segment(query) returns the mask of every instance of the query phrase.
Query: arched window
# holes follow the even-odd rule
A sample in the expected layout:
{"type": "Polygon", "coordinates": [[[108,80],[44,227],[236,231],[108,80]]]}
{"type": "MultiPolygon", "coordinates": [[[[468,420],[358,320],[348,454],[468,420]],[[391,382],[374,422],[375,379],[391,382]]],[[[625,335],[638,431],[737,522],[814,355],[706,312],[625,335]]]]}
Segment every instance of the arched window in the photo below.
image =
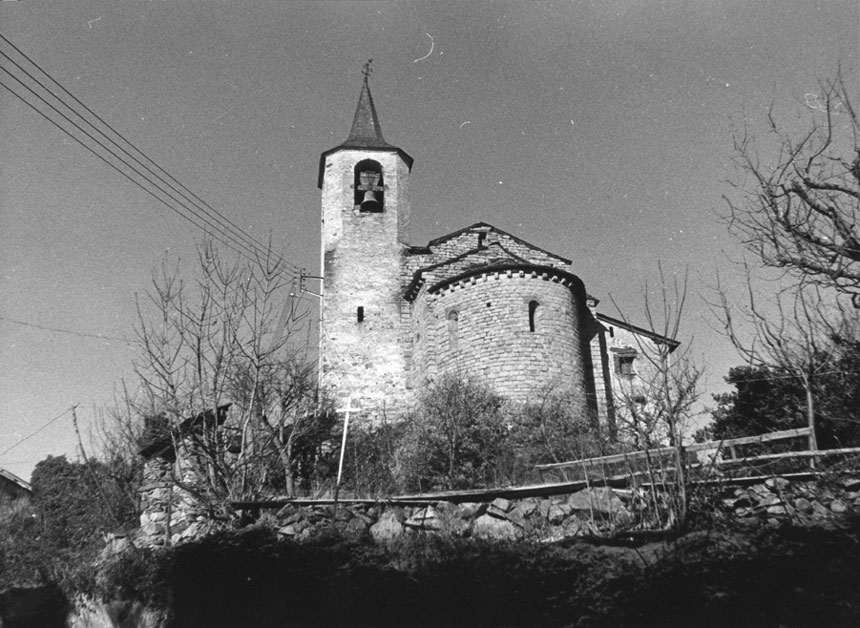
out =
{"type": "Polygon", "coordinates": [[[381,165],[376,161],[368,159],[356,164],[354,171],[354,203],[361,213],[381,213],[384,208],[384,185],[381,165]]]}
{"type": "Polygon", "coordinates": [[[452,310],[447,314],[448,336],[449,342],[452,349],[457,349],[458,333],[458,328],[459,314],[456,310],[452,310]]]}
{"type": "Polygon", "coordinates": [[[529,328],[530,332],[535,332],[535,327],[537,312],[539,305],[538,301],[534,300],[531,300],[528,305],[529,323],[529,328]]]}

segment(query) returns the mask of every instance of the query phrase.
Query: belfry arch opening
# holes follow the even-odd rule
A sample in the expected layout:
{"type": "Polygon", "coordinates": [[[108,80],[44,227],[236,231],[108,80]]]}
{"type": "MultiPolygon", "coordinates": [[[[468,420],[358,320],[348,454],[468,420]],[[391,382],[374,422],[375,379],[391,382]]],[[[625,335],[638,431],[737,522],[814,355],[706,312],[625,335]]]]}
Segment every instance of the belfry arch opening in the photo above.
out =
{"type": "Polygon", "coordinates": [[[354,169],[354,204],[361,213],[381,213],[384,209],[384,185],[382,167],[377,161],[366,159],[357,163],[354,169]]]}

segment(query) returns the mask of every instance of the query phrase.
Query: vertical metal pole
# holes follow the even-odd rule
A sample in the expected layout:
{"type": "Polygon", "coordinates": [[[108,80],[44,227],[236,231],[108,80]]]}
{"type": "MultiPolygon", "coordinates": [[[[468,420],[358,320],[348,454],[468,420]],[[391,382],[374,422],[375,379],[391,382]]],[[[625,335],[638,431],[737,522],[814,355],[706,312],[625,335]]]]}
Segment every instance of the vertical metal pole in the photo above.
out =
{"type": "Polygon", "coordinates": [[[333,523],[336,522],[339,502],[339,493],[341,481],[347,436],[350,417],[350,412],[356,409],[352,405],[352,398],[350,397],[347,402],[347,407],[335,411],[338,413],[344,413],[345,415],[338,469],[334,498],[334,502],[333,523]]]}

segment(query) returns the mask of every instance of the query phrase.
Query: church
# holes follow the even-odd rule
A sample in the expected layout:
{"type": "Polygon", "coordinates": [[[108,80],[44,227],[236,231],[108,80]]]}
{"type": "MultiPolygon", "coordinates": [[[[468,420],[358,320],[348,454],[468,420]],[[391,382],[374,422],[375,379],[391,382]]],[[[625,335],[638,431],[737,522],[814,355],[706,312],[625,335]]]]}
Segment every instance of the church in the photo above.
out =
{"type": "Polygon", "coordinates": [[[640,352],[645,343],[663,343],[674,349],[678,342],[597,312],[598,304],[575,273],[572,261],[483,222],[467,226],[418,246],[404,242],[410,213],[409,180],[414,158],[384,138],[366,75],[348,136],[343,143],[321,153],[318,181],[321,192],[321,250],[322,286],[319,361],[320,385],[334,392],[340,405],[358,409],[362,419],[375,423],[396,419],[413,406],[423,389],[446,373],[486,383],[502,396],[516,402],[537,402],[548,393],[568,395],[575,411],[615,431],[615,393],[621,381],[630,381],[643,366],[640,352]]]}

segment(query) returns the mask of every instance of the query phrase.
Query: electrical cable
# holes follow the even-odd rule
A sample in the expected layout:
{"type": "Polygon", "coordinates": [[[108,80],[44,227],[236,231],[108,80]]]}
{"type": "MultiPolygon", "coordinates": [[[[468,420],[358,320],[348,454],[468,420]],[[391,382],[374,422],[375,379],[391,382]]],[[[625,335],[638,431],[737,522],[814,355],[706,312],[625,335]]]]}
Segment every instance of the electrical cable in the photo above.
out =
{"type": "Polygon", "coordinates": [[[253,255],[255,252],[242,242],[238,240],[219,226],[209,222],[197,212],[187,207],[180,201],[160,187],[147,177],[131,166],[109,148],[98,140],[50,103],[45,100],[31,88],[5,68],[0,67],[5,72],[24,87],[75,127],[133,171],[181,206],[192,213],[197,219],[202,221],[209,229],[200,224],[166,201],[158,196],[91,147],[86,144],[56,121],[27,100],[4,82],[0,81],[1,85],[50,122],[56,126],[101,160],[170,209],[186,220],[209,234],[213,235],[210,229],[214,229],[237,244],[240,249],[219,237],[222,242],[247,259],[254,261],[249,252],[253,255]]]}
{"type": "Polygon", "coordinates": [[[39,433],[70,412],[72,408],[69,408],[51,419],[46,423],[33,432],[22,438],[10,447],[0,453],[0,456],[4,455],[17,447],[21,444],[39,433]]]}
{"type": "MultiPolygon", "coordinates": [[[[74,134],[5,83],[0,82],[9,91],[96,156],[160,202],[189,222],[218,239],[241,255],[254,262],[267,248],[191,191],[69,91],[1,33],[0,38],[115,135],[176,184],[171,183],[114,140],[5,52],[0,51],[0,55],[8,59],[29,78],[71,112],[126,156],[183,198],[183,201],[172,194],[87,131],[23,81],[5,68],[0,68],[42,102],[133,172],[192,215],[193,219],[163,199],[111,162],[74,134]],[[212,230],[223,236],[219,238],[212,230]]],[[[282,259],[284,264],[291,267],[293,277],[298,273],[299,267],[282,259]]]]}
{"type": "MultiPolygon", "coordinates": [[[[110,124],[68,90],[35,61],[25,53],[7,38],[0,33],[0,38],[37,69],[55,85],[114,134],[150,163],[167,176],[200,203],[219,221],[224,221],[256,247],[265,250],[265,246],[220,212],[213,208],[169,173],[110,124]]],[[[0,52],[26,74],[81,118],[86,120],[82,115],[34,77],[9,56],[4,53],[0,52]]],[[[87,121],[89,125],[95,129],[110,142],[117,143],[96,127],[91,122],[87,121]]],[[[153,174],[158,175],[128,152],[124,151],[138,163],[153,174]]],[[[175,190],[172,185],[158,177],[175,190]]]]}
{"type": "Polygon", "coordinates": [[[131,344],[127,339],[120,337],[104,335],[100,335],[46,326],[14,319],[0,315],[0,320],[16,324],[30,327],[42,330],[73,335],[81,337],[92,338],[104,340],[114,340],[122,342],[126,344],[131,344]]]}

